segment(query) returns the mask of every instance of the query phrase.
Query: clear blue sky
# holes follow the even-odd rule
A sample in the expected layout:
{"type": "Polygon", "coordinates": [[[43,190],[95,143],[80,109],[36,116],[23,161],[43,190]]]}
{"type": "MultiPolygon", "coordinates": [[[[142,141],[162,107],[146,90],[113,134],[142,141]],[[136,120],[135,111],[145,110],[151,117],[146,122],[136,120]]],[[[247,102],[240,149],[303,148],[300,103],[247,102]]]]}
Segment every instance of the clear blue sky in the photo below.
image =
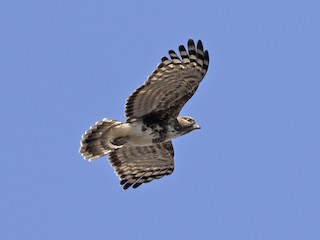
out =
{"type": "Polygon", "coordinates": [[[0,2],[0,102],[1,106],[0,229],[0,240],[40,239],[52,240],[61,239],[160,239],[277,240],[320,239],[320,20],[318,0],[302,1],[247,1],[212,0],[200,1],[67,1],[23,1],[12,0],[0,2]],[[123,191],[106,157],[89,164],[78,153],[80,137],[89,126],[105,117],[124,120],[124,100],[146,79],[169,49],[177,50],[179,44],[186,44],[189,38],[200,39],[209,51],[211,60],[208,73],[195,95],[181,113],[193,116],[203,128],[174,141],[175,151],[175,172],[170,176],[143,186],[136,190],[123,191]]]}

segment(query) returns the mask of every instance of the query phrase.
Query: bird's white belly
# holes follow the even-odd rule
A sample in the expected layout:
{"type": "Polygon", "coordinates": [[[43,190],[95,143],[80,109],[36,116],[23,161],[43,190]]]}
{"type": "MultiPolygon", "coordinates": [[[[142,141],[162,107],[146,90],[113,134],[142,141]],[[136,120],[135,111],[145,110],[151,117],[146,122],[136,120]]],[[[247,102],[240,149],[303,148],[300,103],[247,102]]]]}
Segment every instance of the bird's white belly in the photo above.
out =
{"type": "Polygon", "coordinates": [[[133,123],[125,123],[115,127],[114,132],[114,138],[121,137],[125,137],[126,139],[126,145],[138,145],[142,146],[146,145],[150,145],[154,144],[152,140],[158,136],[154,136],[154,130],[153,132],[151,128],[142,127],[144,126],[142,122],[135,122],[133,123]]]}

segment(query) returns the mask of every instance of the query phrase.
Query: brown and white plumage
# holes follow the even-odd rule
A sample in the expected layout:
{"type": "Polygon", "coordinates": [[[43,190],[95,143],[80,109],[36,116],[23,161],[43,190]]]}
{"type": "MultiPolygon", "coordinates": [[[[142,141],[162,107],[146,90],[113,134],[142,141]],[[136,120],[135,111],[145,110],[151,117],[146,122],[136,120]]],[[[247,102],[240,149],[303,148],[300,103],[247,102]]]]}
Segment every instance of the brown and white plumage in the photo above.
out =
{"type": "Polygon", "coordinates": [[[170,174],[173,172],[174,168],[173,160],[174,152],[171,140],[201,127],[190,117],[179,117],[178,115],[185,104],[194,94],[207,71],[209,63],[209,58],[208,51],[204,51],[201,41],[195,45],[193,40],[188,40],[188,51],[182,44],[179,48],[181,58],[172,50],[169,51],[170,59],[166,57],[161,58],[161,62],[148,78],[146,82],[135,91],[127,100],[126,105],[125,114],[127,118],[126,122],[121,122],[105,118],[90,128],[83,136],[81,142],[80,152],[85,159],[94,160],[108,154],[110,163],[114,168],[121,181],[121,184],[125,190],[131,186],[135,188],[143,184],[170,174]]]}
{"type": "Polygon", "coordinates": [[[133,188],[139,187],[142,183],[146,183],[172,173],[174,169],[173,159],[174,153],[173,147],[171,141],[163,143],[161,143],[148,146],[124,146],[108,154],[110,163],[114,168],[116,173],[121,180],[121,186],[122,184],[125,190],[133,184],[133,188]]]}
{"type": "Polygon", "coordinates": [[[166,57],[161,58],[161,62],[148,78],[144,85],[138,88],[127,100],[125,112],[129,122],[132,118],[139,118],[149,114],[169,115],[171,117],[177,117],[180,111],[185,104],[194,94],[207,71],[209,63],[209,58],[208,51],[203,51],[203,46],[201,41],[198,41],[197,48],[195,46],[194,41],[190,39],[188,42],[188,52],[182,44],[179,48],[181,58],[171,49],[169,53],[171,60],[166,57]]]}

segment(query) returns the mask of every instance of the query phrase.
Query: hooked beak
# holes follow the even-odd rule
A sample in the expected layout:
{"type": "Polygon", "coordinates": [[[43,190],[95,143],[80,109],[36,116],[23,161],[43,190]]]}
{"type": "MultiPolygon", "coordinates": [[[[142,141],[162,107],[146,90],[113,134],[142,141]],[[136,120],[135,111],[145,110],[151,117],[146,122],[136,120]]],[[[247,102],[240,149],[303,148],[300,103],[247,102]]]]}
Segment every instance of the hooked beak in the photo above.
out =
{"type": "Polygon", "coordinates": [[[201,129],[201,126],[197,124],[195,124],[194,127],[194,129],[201,129]]]}

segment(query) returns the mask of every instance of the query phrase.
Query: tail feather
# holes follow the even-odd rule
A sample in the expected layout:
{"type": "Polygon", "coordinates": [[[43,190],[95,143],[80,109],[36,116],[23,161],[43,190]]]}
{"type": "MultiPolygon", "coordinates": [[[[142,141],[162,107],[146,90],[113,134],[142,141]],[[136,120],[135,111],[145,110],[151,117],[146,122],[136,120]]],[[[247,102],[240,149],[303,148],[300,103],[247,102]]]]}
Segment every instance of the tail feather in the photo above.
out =
{"type": "Polygon", "coordinates": [[[103,156],[107,154],[113,150],[118,147],[111,143],[112,140],[110,136],[112,128],[121,124],[121,122],[105,118],[103,120],[96,123],[95,125],[91,126],[89,130],[85,132],[80,143],[80,149],[79,151],[85,159],[90,160],[94,160],[103,156]]]}

